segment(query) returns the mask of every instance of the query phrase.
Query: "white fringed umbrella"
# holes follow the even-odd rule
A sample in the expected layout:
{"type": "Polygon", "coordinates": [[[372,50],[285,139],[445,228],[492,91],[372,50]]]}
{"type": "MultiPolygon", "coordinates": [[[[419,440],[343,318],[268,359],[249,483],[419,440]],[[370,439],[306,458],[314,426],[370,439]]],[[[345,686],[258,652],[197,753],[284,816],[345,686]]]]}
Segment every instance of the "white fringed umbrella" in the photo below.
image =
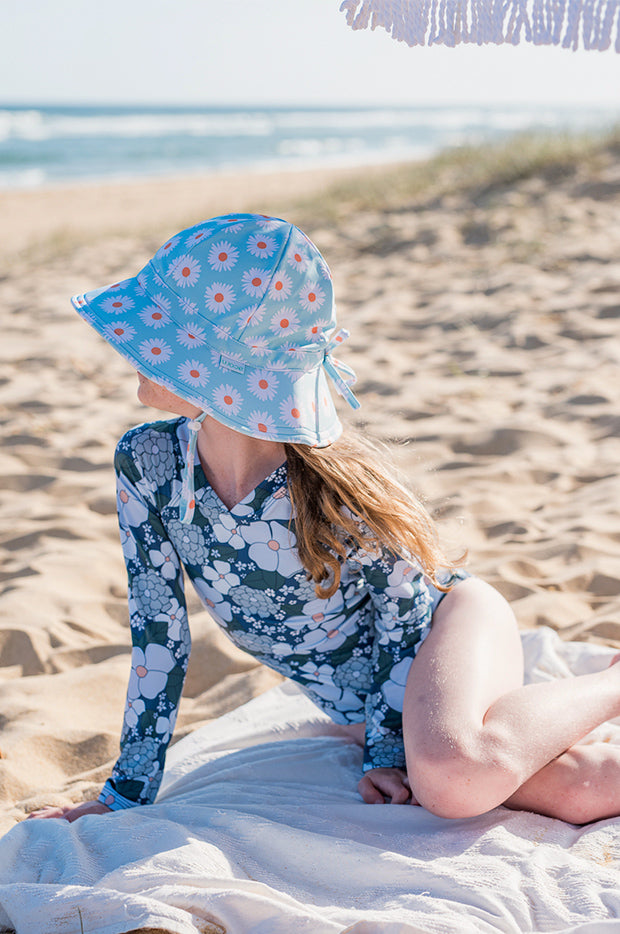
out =
{"type": "Polygon", "coordinates": [[[620,0],[343,0],[340,9],[346,12],[347,22],[354,29],[383,27],[396,39],[406,42],[410,46],[443,44],[451,47],[461,43],[487,44],[517,43],[524,41],[539,45],[554,45],[572,49],[583,48],[603,51],[613,46],[620,53],[620,0]]]}

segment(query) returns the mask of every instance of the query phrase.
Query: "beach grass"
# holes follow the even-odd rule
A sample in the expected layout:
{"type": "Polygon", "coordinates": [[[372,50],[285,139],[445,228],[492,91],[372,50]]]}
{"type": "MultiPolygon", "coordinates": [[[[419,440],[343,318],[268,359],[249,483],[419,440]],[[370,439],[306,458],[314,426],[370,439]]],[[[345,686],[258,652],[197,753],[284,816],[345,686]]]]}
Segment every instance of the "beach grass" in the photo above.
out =
{"type": "Polygon", "coordinates": [[[573,175],[582,167],[594,174],[620,155],[620,125],[598,133],[585,134],[533,132],[519,133],[497,142],[450,147],[427,159],[369,172],[361,179],[355,178],[331,185],[319,203],[314,199],[307,199],[296,205],[308,228],[320,224],[336,222],[345,215],[360,211],[391,210],[426,205],[452,194],[468,194],[472,200],[479,200],[533,177],[541,177],[551,182],[573,175]]]}

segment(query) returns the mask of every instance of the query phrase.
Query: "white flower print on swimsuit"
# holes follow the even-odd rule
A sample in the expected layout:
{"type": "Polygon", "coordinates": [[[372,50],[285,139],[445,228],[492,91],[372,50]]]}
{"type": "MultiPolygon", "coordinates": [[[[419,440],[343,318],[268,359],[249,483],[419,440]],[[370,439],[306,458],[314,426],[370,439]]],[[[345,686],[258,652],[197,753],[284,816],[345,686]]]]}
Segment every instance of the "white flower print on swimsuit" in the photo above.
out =
{"type": "Polygon", "coordinates": [[[385,551],[378,555],[353,550],[343,565],[340,586],[330,599],[318,598],[299,560],[286,481],[286,468],[283,464],[229,511],[209,486],[199,464],[195,469],[196,510],[191,524],[182,523],[178,516],[183,459],[188,437],[187,419],[182,418],[139,426],[120,439],[116,456],[119,519],[129,582],[129,605],[134,649],[119,759],[99,799],[114,809],[152,803],[157,793],[188,663],[191,640],[185,605],[183,571],[190,578],[203,604],[234,643],[269,666],[296,681],[316,703],[338,723],[367,722],[364,770],[380,766],[403,766],[402,705],[405,683],[413,658],[430,629],[431,617],[442,594],[426,581],[419,568],[385,551]]]}

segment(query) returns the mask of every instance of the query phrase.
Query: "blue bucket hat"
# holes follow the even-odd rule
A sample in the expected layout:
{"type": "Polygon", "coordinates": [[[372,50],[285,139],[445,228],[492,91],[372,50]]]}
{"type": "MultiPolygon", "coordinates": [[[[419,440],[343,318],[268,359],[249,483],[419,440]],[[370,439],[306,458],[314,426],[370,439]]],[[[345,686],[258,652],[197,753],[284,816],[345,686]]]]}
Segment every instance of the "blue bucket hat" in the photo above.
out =
{"type": "Polygon", "coordinates": [[[216,217],[186,229],[167,241],[137,276],[72,298],[71,302],[80,315],[143,375],[198,407],[203,414],[191,424],[194,448],[199,423],[207,414],[236,431],[258,438],[324,447],[335,440],[342,430],[325,377],[329,374],[339,392],[354,409],[360,406],[348,385],[355,381],[355,373],[331,354],[349,333],[336,327],[335,306],[330,270],[317,248],[300,229],[283,220],[254,214],[232,214],[216,217]]]}

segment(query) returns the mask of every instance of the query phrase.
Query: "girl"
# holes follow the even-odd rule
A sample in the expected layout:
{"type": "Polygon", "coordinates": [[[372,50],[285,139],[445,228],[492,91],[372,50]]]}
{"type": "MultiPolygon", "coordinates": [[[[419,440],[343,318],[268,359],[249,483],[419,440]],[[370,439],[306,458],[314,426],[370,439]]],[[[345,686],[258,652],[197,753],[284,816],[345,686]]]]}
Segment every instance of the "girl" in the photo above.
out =
{"type": "Polygon", "coordinates": [[[183,592],[183,569],[218,624],[237,645],[297,682],[335,721],[365,732],[364,773],[358,788],[366,803],[418,803],[439,816],[459,818],[480,814],[502,803],[581,823],[620,813],[620,753],[606,744],[578,744],[598,724],[620,714],[620,665],[573,679],[524,687],[520,638],[510,608],[492,588],[458,570],[448,570],[429,517],[420,504],[384,468],[381,454],[353,434],[342,435],[325,376],[354,408],[359,405],[350,388],[355,375],[331,353],[348,334],[336,329],[331,274],[317,249],[299,229],[279,219],[228,214],[187,229],[165,243],[138,276],[73,299],[75,309],[139,371],[139,400],[178,417],[132,428],[120,441],[116,456],[119,520],[128,573],[133,655],[119,758],[98,799],[73,807],[43,809],[30,816],[67,818],[149,804],[155,799],[183,685],[191,645],[183,592]]]}

